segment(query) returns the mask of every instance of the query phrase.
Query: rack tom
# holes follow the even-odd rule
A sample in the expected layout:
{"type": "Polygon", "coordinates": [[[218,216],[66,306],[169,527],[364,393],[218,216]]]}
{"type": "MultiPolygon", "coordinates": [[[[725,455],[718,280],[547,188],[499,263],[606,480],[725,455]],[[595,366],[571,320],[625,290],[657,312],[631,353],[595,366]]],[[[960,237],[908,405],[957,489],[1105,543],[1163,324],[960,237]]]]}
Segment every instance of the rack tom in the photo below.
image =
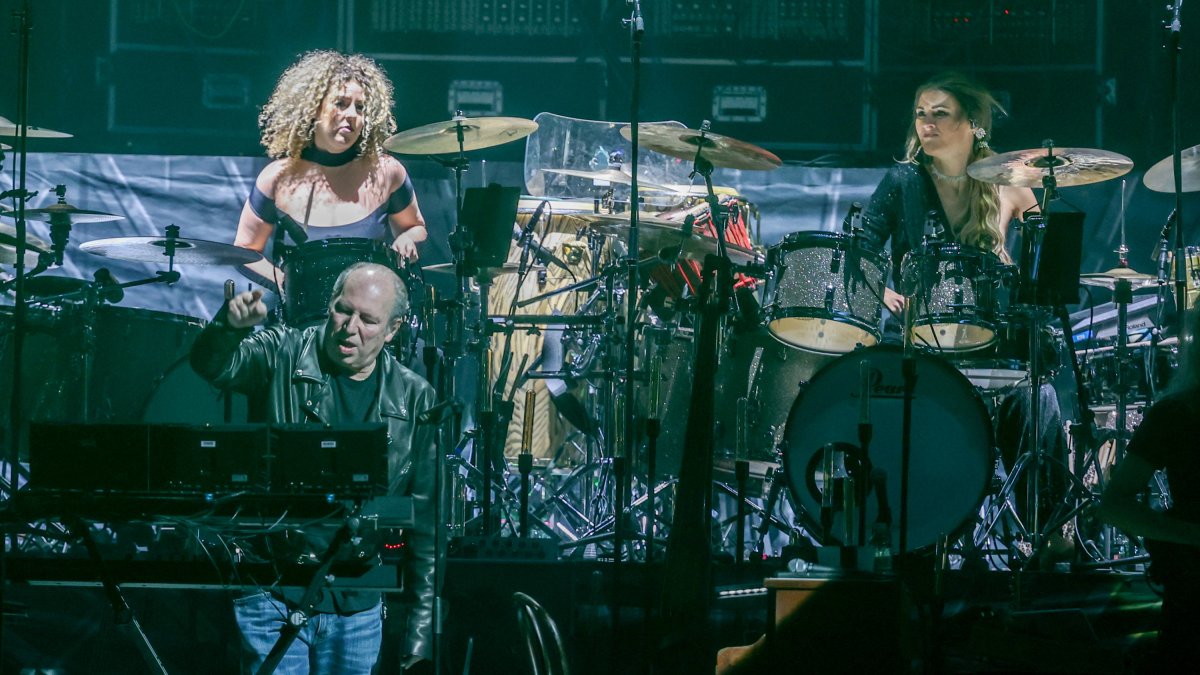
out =
{"type": "Polygon", "coordinates": [[[827,232],[802,232],[792,234],[768,251],[768,264],[774,277],[767,291],[766,313],[769,331],[779,340],[794,347],[826,354],[848,353],[858,346],[871,346],[878,342],[883,292],[889,264],[886,254],[857,237],[827,232]]]}
{"type": "Polygon", "coordinates": [[[996,291],[1002,266],[995,254],[972,247],[955,244],[931,244],[923,250],[914,249],[905,257],[902,267],[902,288],[914,304],[911,310],[913,339],[919,347],[939,352],[963,352],[985,348],[996,340],[996,291]]]}

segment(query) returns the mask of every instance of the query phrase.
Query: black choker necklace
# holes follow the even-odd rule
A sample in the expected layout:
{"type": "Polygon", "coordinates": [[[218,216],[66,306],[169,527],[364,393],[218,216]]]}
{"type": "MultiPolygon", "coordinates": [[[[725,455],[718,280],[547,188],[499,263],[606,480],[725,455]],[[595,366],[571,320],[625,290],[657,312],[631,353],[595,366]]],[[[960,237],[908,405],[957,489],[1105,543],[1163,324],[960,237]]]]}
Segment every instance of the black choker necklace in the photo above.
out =
{"type": "Polygon", "coordinates": [[[340,153],[332,153],[321,150],[314,145],[307,146],[301,153],[301,158],[327,167],[336,167],[345,165],[357,158],[359,155],[360,146],[356,143],[346,150],[340,153]]]}

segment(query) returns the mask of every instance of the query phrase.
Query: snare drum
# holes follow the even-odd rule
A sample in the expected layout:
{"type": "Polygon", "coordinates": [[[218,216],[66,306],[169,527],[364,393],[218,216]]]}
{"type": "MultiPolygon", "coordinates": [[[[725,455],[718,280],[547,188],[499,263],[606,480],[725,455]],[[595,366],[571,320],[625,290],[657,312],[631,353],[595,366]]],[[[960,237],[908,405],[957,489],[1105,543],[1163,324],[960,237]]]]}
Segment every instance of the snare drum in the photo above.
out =
{"type": "MultiPolygon", "coordinates": [[[[994,470],[993,427],[986,405],[968,380],[946,361],[932,354],[916,353],[917,372],[911,419],[911,454],[909,470],[908,549],[913,550],[935,545],[940,535],[955,536],[977,512],[994,470]]],[[[823,450],[827,444],[843,449],[857,448],[860,407],[860,368],[864,360],[868,365],[871,396],[869,418],[876,431],[868,450],[871,465],[886,472],[887,498],[892,515],[892,542],[898,541],[901,475],[903,402],[902,348],[882,344],[842,356],[819,371],[796,400],[789,416],[785,434],[784,469],[791,493],[813,522],[817,524],[827,483],[822,471],[823,450]]],[[[835,476],[858,471],[856,481],[869,481],[869,471],[861,472],[855,453],[848,451],[834,465],[835,476]]],[[[877,497],[869,494],[864,507],[868,524],[877,521],[877,497]]],[[[840,511],[834,514],[832,533],[842,532],[845,524],[840,511]]],[[[825,535],[825,544],[837,538],[825,535]]]]}
{"type": "Polygon", "coordinates": [[[932,244],[923,251],[915,249],[906,256],[902,266],[902,287],[913,303],[912,338],[918,346],[934,351],[957,352],[970,351],[987,347],[996,339],[997,288],[1002,265],[995,254],[972,247],[955,244],[932,244]]]}
{"type": "Polygon", "coordinates": [[[326,319],[333,288],[340,273],[353,264],[360,262],[370,262],[380,264],[396,271],[408,289],[409,310],[393,342],[397,358],[405,365],[412,360],[416,337],[420,334],[424,287],[414,267],[400,262],[396,253],[382,241],[362,238],[331,238],[305,242],[288,253],[283,265],[285,276],[284,301],[284,322],[291,326],[302,328],[320,323],[326,319]]]}
{"type": "Polygon", "coordinates": [[[840,234],[823,232],[803,232],[790,235],[768,252],[768,264],[773,274],[773,280],[767,291],[766,313],[770,332],[783,343],[815,352],[833,354],[849,352],[859,345],[868,346],[878,343],[884,284],[889,268],[888,256],[860,239],[840,234]]]}

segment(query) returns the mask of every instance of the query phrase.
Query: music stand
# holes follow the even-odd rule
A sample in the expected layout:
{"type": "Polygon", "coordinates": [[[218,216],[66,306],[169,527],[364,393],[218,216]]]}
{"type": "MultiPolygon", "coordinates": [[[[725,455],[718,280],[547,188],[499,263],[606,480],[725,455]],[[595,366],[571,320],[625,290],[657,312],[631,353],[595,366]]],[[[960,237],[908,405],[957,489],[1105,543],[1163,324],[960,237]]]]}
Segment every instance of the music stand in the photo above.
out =
{"type": "Polygon", "coordinates": [[[1075,304],[1078,300],[1082,248],[1084,213],[1079,211],[1065,211],[1053,209],[1053,203],[1050,210],[1044,214],[1045,225],[1041,235],[1041,244],[1037,247],[1032,246],[1033,237],[1027,236],[1023,237],[1020,265],[1021,275],[1016,299],[1018,304],[1042,306],[1051,306],[1075,304]],[[1053,255],[1044,255],[1043,251],[1051,251],[1053,255]]]}
{"type": "Polygon", "coordinates": [[[507,260],[512,242],[512,232],[516,217],[520,196],[520,188],[506,187],[493,183],[484,188],[466,188],[460,219],[460,224],[469,232],[471,244],[465,251],[465,262],[469,270],[492,267],[501,267],[507,260]]]}

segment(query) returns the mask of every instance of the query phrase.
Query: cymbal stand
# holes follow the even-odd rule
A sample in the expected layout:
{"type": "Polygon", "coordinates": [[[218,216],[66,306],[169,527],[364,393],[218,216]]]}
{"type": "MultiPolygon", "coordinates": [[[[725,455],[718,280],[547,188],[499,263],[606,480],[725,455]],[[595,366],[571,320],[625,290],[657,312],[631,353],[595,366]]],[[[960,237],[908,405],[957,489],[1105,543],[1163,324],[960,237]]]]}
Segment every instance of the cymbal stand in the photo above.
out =
{"type": "MultiPolygon", "coordinates": [[[[639,439],[634,402],[635,398],[636,340],[638,304],[637,295],[640,287],[639,244],[639,177],[641,82],[641,56],[645,27],[639,0],[630,0],[631,10],[629,18],[621,20],[629,29],[631,48],[632,86],[630,111],[631,169],[628,247],[625,262],[627,273],[625,301],[626,313],[624,331],[624,375],[621,417],[622,430],[620,451],[611,456],[617,491],[615,496],[614,559],[615,582],[619,585],[621,564],[624,548],[624,512],[631,489],[631,465],[639,439]]],[[[613,619],[614,630],[619,623],[619,603],[614,605],[613,619]]]]}
{"type": "Polygon", "coordinates": [[[1174,232],[1176,271],[1175,278],[1177,335],[1182,345],[1185,339],[1185,312],[1187,308],[1185,268],[1186,252],[1184,244],[1183,232],[1182,143],[1181,119],[1182,81],[1180,74],[1181,8],[1183,0],[1176,0],[1166,8],[1171,12],[1171,20],[1166,25],[1168,34],[1165,46],[1169,51],[1170,63],[1172,138],[1172,168],[1173,172],[1175,205],[1173,215],[1176,227],[1174,232]]]}
{"type": "MultiPolygon", "coordinates": [[[[444,496],[446,466],[455,466],[459,459],[454,450],[458,447],[459,437],[463,433],[461,407],[457,405],[457,364],[467,352],[465,333],[468,300],[470,296],[470,280],[476,271],[469,253],[474,245],[469,232],[462,226],[463,174],[470,167],[465,155],[464,116],[462,110],[455,110],[457,153],[449,160],[431,155],[433,160],[455,172],[455,213],[454,228],[448,238],[455,267],[456,286],[452,297],[445,303],[446,337],[442,352],[441,387],[434,389],[439,399],[435,405],[451,404],[453,409],[438,426],[435,436],[437,445],[434,490],[434,520],[436,524],[433,582],[434,592],[434,624],[432,648],[435,672],[441,672],[442,658],[442,588],[445,571],[446,528],[442,527],[444,507],[448,499],[444,496]]],[[[483,431],[485,414],[479,413],[476,422],[481,428],[473,440],[477,453],[490,445],[490,427],[483,431]]],[[[487,332],[479,340],[483,352],[479,362],[481,384],[478,391],[486,390],[487,356],[487,332]]],[[[483,305],[478,318],[477,331],[482,332],[487,309],[483,305]]],[[[477,408],[490,407],[487,398],[479,398],[477,408]]],[[[427,353],[428,362],[433,363],[436,358],[427,353]]],[[[437,331],[430,330],[427,335],[435,337],[437,331]]]]}

